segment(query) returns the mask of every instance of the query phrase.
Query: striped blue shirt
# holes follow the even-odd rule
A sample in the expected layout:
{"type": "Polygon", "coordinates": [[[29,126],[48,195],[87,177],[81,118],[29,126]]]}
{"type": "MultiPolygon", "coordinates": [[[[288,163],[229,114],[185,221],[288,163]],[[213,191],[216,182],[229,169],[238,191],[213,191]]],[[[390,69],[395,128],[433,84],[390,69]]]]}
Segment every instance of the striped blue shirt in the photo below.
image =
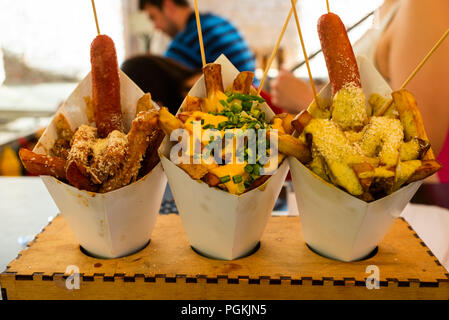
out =
{"type": "MultiPolygon", "coordinates": [[[[208,13],[206,14],[200,14],[201,25],[206,59],[207,63],[215,61],[223,53],[234,65],[240,71],[255,71],[255,58],[244,39],[235,27],[228,21],[220,17],[208,13]]],[[[165,54],[165,56],[173,59],[193,69],[201,69],[202,65],[201,54],[199,44],[195,15],[193,12],[187,21],[186,28],[175,36],[165,54]]]]}

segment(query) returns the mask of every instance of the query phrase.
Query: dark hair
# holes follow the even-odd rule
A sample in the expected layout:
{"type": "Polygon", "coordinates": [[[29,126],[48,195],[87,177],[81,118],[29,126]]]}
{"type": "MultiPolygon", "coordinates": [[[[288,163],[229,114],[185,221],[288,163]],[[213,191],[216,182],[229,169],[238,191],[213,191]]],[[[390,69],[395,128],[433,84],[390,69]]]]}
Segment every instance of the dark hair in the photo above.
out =
{"type": "Polygon", "coordinates": [[[186,67],[171,59],[159,56],[151,55],[144,55],[142,56],[136,56],[128,59],[122,64],[121,68],[125,74],[139,86],[143,92],[150,92],[154,101],[167,107],[172,114],[176,114],[178,109],[186,95],[183,86],[184,81],[196,74],[201,72],[201,70],[193,70],[186,67]]]}
{"type": "MultiPolygon", "coordinates": [[[[139,6],[140,10],[144,10],[146,4],[152,5],[157,7],[160,9],[162,9],[162,5],[164,0],[139,0],[139,6]]],[[[176,5],[184,7],[188,7],[189,6],[189,2],[186,0],[172,0],[176,5]]]]}

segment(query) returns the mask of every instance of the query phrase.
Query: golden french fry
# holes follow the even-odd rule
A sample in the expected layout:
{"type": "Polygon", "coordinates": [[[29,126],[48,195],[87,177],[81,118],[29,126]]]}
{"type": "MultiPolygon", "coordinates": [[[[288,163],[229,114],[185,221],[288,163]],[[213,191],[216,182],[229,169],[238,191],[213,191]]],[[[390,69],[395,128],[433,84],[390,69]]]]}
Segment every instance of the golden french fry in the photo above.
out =
{"type": "Polygon", "coordinates": [[[159,118],[158,123],[159,127],[163,130],[166,135],[170,136],[170,135],[172,131],[180,128],[184,128],[184,126],[183,122],[170,113],[167,108],[163,107],[159,110],[159,118]]]}
{"type": "Polygon", "coordinates": [[[252,182],[250,186],[246,191],[252,190],[262,185],[268,180],[270,176],[268,175],[264,175],[257,178],[257,179],[252,182]]]}
{"type": "Polygon", "coordinates": [[[392,191],[393,192],[397,190],[408,181],[415,171],[421,167],[422,163],[420,160],[411,160],[407,161],[401,161],[399,162],[397,167],[396,168],[395,179],[392,191]]]}
{"type": "Polygon", "coordinates": [[[209,186],[214,187],[219,185],[220,184],[220,180],[219,177],[214,174],[209,172],[203,177],[203,181],[207,183],[209,186]]]}
{"type": "Polygon", "coordinates": [[[255,74],[252,72],[247,71],[243,71],[238,74],[233,83],[232,91],[238,93],[249,94],[255,74]]]}
{"type": "Polygon", "coordinates": [[[311,154],[308,146],[298,139],[290,135],[285,134],[283,135],[278,135],[278,151],[283,154],[296,157],[301,163],[306,163],[312,160],[311,154]]]}
{"type": "Polygon", "coordinates": [[[67,166],[66,171],[66,176],[69,183],[75,187],[81,190],[85,190],[93,192],[96,192],[98,189],[98,185],[93,184],[82,170],[80,169],[81,165],[79,165],[74,161],[70,161],[67,166]]]}
{"type": "Polygon", "coordinates": [[[202,106],[203,100],[204,99],[196,97],[188,95],[187,94],[185,104],[183,108],[184,113],[185,112],[200,111],[202,110],[202,106]]]}
{"type": "Polygon", "coordinates": [[[300,112],[291,122],[292,127],[295,129],[298,134],[301,134],[304,129],[313,117],[312,116],[307,110],[304,110],[300,112]]]}
{"type": "Polygon", "coordinates": [[[145,156],[141,164],[141,167],[139,171],[139,176],[144,176],[147,174],[159,163],[160,159],[158,153],[158,149],[164,138],[166,134],[159,128],[155,127],[153,131],[149,134],[149,143],[146,152],[145,156]]]}
{"type": "Polygon", "coordinates": [[[191,111],[187,111],[183,112],[180,112],[175,116],[179,119],[184,123],[186,122],[188,118],[192,116],[193,112],[191,111]]]}
{"type": "Polygon", "coordinates": [[[392,118],[397,118],[397,112],[394,104],[392,99],[390,98],[386,98],[380,95],[380,94],[375,93],[370,96],[368,101],[370,106],[372,107],[372,114],[375,116],[384,116],[392,118]]]}
{"type": "Polygon", "coordinates": [[[205,165],[201,164],[195,164],[191,163],[187,164],[181,163],[178,165],[185,171],[194,179],[199,180],[203,178],[208,172],[208,168],[205,165]]]}
{"type": "MultiPolygon", "coordinates": [[[[405,140],[408,141],[413,138],[417,138],[421,139],[425,141],[429,141],[424,126],[421,115],[414,97],[408,90],[402,89],[403,90],[396,91],[392,93],[393,99],[397,110],[399,114],[399,117],[404,128],[405,140]]],[[[424,160],[431,160],[435,159],[434,153],[430,147],[423,157],[424,160]]]]}
{"type": "Polygon", "coordinates": [[[152,102],[152,98],[150,93],[146,93],[138,100],[136,110],[136,115],[140,113],[139,112],[143,111],[147,111],[153,109],[154,107],[152,102]]]}
{"type": "Polygon", "coordinates": [[[217,91],[224,92],[222,77],[221,70],[221,65],[219,64],[209,63],[210,64],[206,64],[203,68],[204,79],[207,95],[208,98],[212,97],[217,91]]]}
{"type": "Polygon", "coordinates": [[[158,119],[158,110],[151,110],[149,111],[144,111],[139,113],[133,121],[131,129],[127,135],[128,144],[127,155],[121,170],[115,174],[112,178],[102,184],[100,191],[105,192],[114,190],[127,185],[131,182],[136,180],[140,168],[140,164],[150,142],[149,136],[151,135],[153,131],[157,129],[158,119]]]}
{"type": "Polygon", "coordinates": [[[49,152],[49,155],[52,156],[58,157],[63,159],[67,159],[70,148],[70,143],[73,136],[73,132],[69,123],[63,113],[58,113],[55,117],[55,123],[57,138],[49,152]]]}
{"type": "Polygon", "coordinates": [[[434,160],[423,160],[421,166],[417,169],[415,171],[410,177],[407,181],[407,183],[410,183],[416,181],[421,180],[435,173],[441,168],[441,164],[438,161],[434,160]]]}
{"type": "Polygon", "coordinates": [[[427,141],[423,140],[419,138],[412,138],[410,141],[402,143],[402,144],[399,151],[401,161],[406,161],[420,159],[424,156],[429,149],[431,144],[427,141]]]}
{"type": "Polygon", "coordinates": [[[391,168],[381,167],[375,169],[374,173],[373,180],[370,186],[370,192],[375,198],[379,198],[386,195],[390,194],[393,189],[395,180],[395,174],[396,168],[391,168]]]}
{"type": "Polygon", "coordinates": [[[353,169],[359,179],[360,183],[364,189],[365,193],[368,192],[370,186],[373,180],[373,176],[370,175],[374,173],[374,168],[371,164],[364,162],[365,163],[353,164],[352,167],[353,169]],[[363,175],[367,173],[370,173],[365,176],[363,175]]]}
{"type": "Polygon", "coordinates": [[[292,121],[294,120],[295,116],[291,114],[287,113],[281,113],[283,114],[278,114],[273,118],[276,119],[278,118],[282,120],[282,125],[284,129],[287,134],[292,134],[294,130],[294,129],[292,125],[292,121]]]}
{"type": "Polygon", "coordinates": [[[369,202],[374,201],[375,199],[372,194],[368,191],[366,192],[365,192],[360,196],[359,197],[362,201],[369,202]]]}
{"type": "Polygon", "coordinates": [[[25,169],[32,174],[37,175],[49,175],[59,179],[65,179],[66,177],[65,169],[66,161],[63,159],[56,157],[38,154],[22,147],[19,152],[19,156],[25,169]]]}
{"type": "Polygon", "coordinates": [[[314,146],[313,145],[311,149],[312,157],[312,161],[308,162],[306,166],[316,174],[324,180],[329,182],[331,180],[330,179],[327,172],[328,172],[324,159],[314,146]]]}

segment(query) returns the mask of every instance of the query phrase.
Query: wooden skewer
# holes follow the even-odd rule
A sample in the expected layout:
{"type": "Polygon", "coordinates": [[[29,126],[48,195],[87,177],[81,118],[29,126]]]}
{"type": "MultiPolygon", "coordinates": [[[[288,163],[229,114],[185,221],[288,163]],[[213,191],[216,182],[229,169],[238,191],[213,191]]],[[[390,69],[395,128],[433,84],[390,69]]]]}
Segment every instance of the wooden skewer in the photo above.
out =
{"type": "Polygon", "coordinates": [[[195,13],[196,17],[197,29],[199,40],[201,54],[203,67],[206,65],[206,61],[204,49],[202,33],[200,19],[199,13],[197,0],[194,0],[195,13]]]}
{"type": "Polygon", "coordinates": [[[94,0],[91,0],[94,16],[97,30],[97,34],[100,35],[100,30],[97,16],[95,4],[94,0]]]}
{"type": "Polygon", "coordinates": [[[304,42],[298,16],[296,8],[295,0],[291,0],[292,7],[298,32],[301,44],[304,57],[308,72],[310,84],[312,89],[316,105],[319,107],[319,104],[317,96],[316,90],[313,79],[307,53],[306,51],[304,42]]]}
{"type": "Polygon", "coordinates": [[[329,14],[330,12],[329,0],[326,0],[327,10],[329,14]]]}
{"type": "MultiPolygon", "coordinates": [[[[259,95],[262,89],[267,76],[269,70],[278,50],[280,44],[285,32],[293,12],[293,8],[291,8],[288,14],[282,29],[275,46],[272,52],[265,69],[264,73],[257,91],[258,96],[259,95]]],[[[294,0],[295,4],[297,0],[294,0]]]]}
{"type": "MultiPolygon", "coordinates": [[[[402,85],[399,90],[401,90],[405,88],[418,72],[429,59],[432,55],[439,47],[447,37],[449,34],[449,29],[447,29],[445,33],[443,35],[438,41],[424,58],[419,64],[405,81],[402,85]]],[[[382,116],[386,111],[391,106],[393,101],[389,100],[384,106],[382,106],[375,115],[376,116],[382,116]]]]}

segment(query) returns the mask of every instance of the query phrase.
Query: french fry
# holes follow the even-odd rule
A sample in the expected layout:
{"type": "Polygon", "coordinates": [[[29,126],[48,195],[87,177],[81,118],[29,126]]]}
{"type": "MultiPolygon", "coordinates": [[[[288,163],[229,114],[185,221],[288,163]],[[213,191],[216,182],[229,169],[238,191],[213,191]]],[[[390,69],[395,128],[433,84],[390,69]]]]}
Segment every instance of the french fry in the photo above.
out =
{"type": "Polygon", "coordinates": [[[394,188],[390,191],[393,192],[397,190],[409,180],[411,176],[415,173],[415,171],[421,167],[422,163],[420,160],[410,160],[408,161],[400,161],[397,167],[396,168],[395,179],[393,187],[394,188]]]}
{"type": "Polygon", "coordinates": [[[186,122],[188,118],[192,116],[193,112],[191,111],[183,111],[185,112],[180,112],[175,116],[179,119],[184,123],[186,122]]]}
{"type": "Polygon", "coordinates": [[[368,170],[359,174],[360,178],[365,179],[371,179],[371,183],[369,187],[369,191],[374,198],[378,198],[391,193],[394,185],[396,172],[396,167],[382,166],[378,167],[375,167],[374,170],[368,171],[368,170]]]}
{"type": "Polygon", "coordinates": [[[180,163],[179,166],[180,167],[190,175],[193,179],[200,180],[208,173],[208,168],[202,164],[196,164],[190,163],[188,164],[180,163]]]}
{"type": "Polygon", "coordinates": [[[313,145],[311,149],[312,157],[312,161],[309,162],[306,166],[316,174],[324,180],[329,182],[331,180],[330,179],[327,172],[329,170],[326,168],[326,164],[324,160],[324,159],[318,151],[313,145]]]}
{"type": "Polygon", "coordinates": [[[221,70],[221,66],[222,65],[218,64],[208,63],[210,64],[206,64],[203,68],[204,80],[206,89],[207,97],[210,98],[214,95],[217,91],[224,92],[222,77],[221,70]]]}
{"type": "Polygon", "coordinates": [[[399,159],[399,149],[403,141],[403,131],[401,123],[398,119],[394,119],[383,117],[372,117],[366,126],[362,137],[360,141],[360,147],[363,153],[368,156],[373,157],[377,155],[380,159],[381,163],[391,167],[395,167],[399,159]]]}
{"type": "Polygon", "coordinates": [[[278,151],[283,154],[296,157],[301,163],[306,163],[312,160],[311,154],[308,146],[298,139],[290,135],[285,134],[283,135],[278,135],[278,151]]]}
{"type": "MultiPolygon", "coordinates": [[[[365,193],[367,193],[373,180],[374,167],[368,163],[364,162],[365,163],[353,164],[352,167],[353,169],[359,179],[360,183],[364,189],[365,193]]],[[[368,195],[364,195],[365,197],[368,195]]]]}
{"type": "Polygon", "coordinates": [[[59,179],[65,179],[66,177],[65,169],[66,161],[60,158],[45,155],[37,154],[25,148],[21,148],[19,152],[19,156],[25,169],[32,174],[39,175],[49,175],[59,179]]]}
{"type": "Polygon", "coordinates": [[[410,177],[407,181],[407,183],[410,183],[416,181],[421,180],[435,173],[441,168],[441,164],[438,161],[434,160],[424,160],[419,168],[415,170],[415,171],[410,177]]]}
{"type": "MultiPolygon", "coordinates": [[[[425,141],[429,141],[424,126],[421,115],[418,108],[416,101],[414,97],[408,90],[402,89],[403,90],[396,91],[392,93],[393,99],[397,110],[399,114],[399,117],[404,128],[405,140],[409,141],[413,138],[417,138],[421,139],[425,141]]],[[[424,160],[431,160],[435,159],[434,153],[430,147],[423,157],[424,160]]]]}
{"type": "Polygon", "coordinates": [[[247,191],[252,190],[256,188],[257,188],[262,185],[268,180],[270,176],[268,175],[264,175],[257,178],[257,179],[252,182],[250,186],[247,190],[247,191]]]}
{"type": "Polygon", "coordinates": [[[188,95],[187,94],[185,104],[183,110],[183,111],[188,112],[197,111],[201,111],[202,109],[203,99],[201,98],[196,97],[188,95]]]}
{"type": "Polygon", "coordinates": [[[295,129],[298,134],[301,134],[304,129],[313,117],[312,116],[307,110],[304,110],[300,112],[291,122],[292,127],[295,129]]]}
{"type": "Polygon", "coordinates": [[[400,157],[400,161],[407,161],[411,160],[420,159],[424,156],[429,149],[431,144],[427,141],[423,140],[419,138],[412,138],[410,141],[402,143],[402,144],[399,151],[400,157]]]}
{"type": "Polygon", "coordinates": [[[362,201],[369,202],[374,201],[375,199],[372,194],[368,191],[366,192],[365,192],[359,197],[362,201]]]}
{"type": "Polygon", "coordinates": [[[94,185],[85,174],[83,174],[81,169],[80,168],[81,165],[79,165],[74,161],[70,161],[67,166],[66,171],[66,176],[69,183],[75,187],[81,190],[85,190],[93,192],[96,192],[98,189],[98,185],[94,185]]]}
{"type": "Polygon", "coordinates": [[[214,174],[209,172],[201,179],[205,182],[210,186],[213,187],[217,186],[220,184],[220,180],[219,177],[214,174]]]}
{"type": "Polygon", "coordinates": [[[128,144],[127,156],[123,165],[122,169],[106,182],[104,182],[100,190],[102,192],[110,191],[127,185],[131,182],[136,180],[140,168],[140,164],[150,142],[149,136],[151,135],[153,131],[157,129],[158,119],[158,112],[154,110],[140,112],[133,121],[132,126],[127,136],[128,144]]]}
{"type": "Polygon", "coordinates": [[[397,118],[397,112],[394,104],[392,99],[386,98],[380,95],[381,94],[373,93],[369,98],[368,102],[372,109],[372,114],[375,116],[384,116],[392,118],[397,118]]]}
{"type": "Polygon", "coordinates": [[[293,126],[292,125],[292,121],[294,120],[295,116],[291,114],[287,113],[283,113],[281,114],[277,114],[274,119],[278,118],[282,120],[282,125],[284,129],[287,134],[292,134],[294,130],[293,126]]]}
{"type": "Polygon", "coordinates": [[[252,72],[247,71],[243,71],[238,74],[233,83],[232,90],[233,92],[238,93],[249,94],[255,74],[252,72]]]}
{"type": "Polygon", "coordinates": [[[159,116],[158,123],[159,127],[163,130],[166,135],[170,136],[170,135],[172,131],[180,128],[184,128],[184,126],[183,122],[170,113],[167,108],[163,107],[159,110],[159,116]]]}
{"type": "Polygon", "coordinates": [[[147,111],[153,109],[154,107],[153,103],[152,102],[152,98],[150,93],[146,93],[138,100],[136,110],[136,115],[140,113],[139,112],[143,111],[147,111]]]}
{"type": "Polygon", "coordinates": [[[154,128],[154,130],[150,133],[149,138],[149,143],[146,152],[145,156],[141,164],[141,167],[139,171],[139,176],[141,177],[147,174],[159,163],[160,159],[157,151],[165,136],[165,133],[159,128],[154,128]]]}

